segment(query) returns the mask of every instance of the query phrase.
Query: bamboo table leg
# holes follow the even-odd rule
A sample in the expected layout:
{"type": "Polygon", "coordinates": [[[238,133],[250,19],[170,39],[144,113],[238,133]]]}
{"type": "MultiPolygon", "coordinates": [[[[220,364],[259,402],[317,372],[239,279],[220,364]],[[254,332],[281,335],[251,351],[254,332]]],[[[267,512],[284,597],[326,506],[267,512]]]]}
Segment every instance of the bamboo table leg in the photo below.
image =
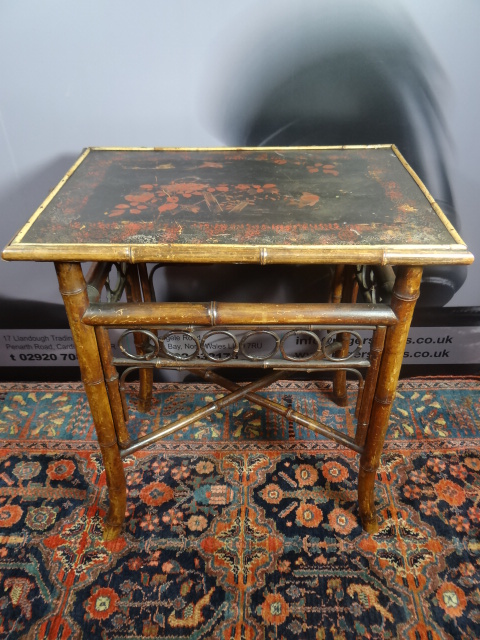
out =
{"type": "Polygon", "coordinates": [[[360,516],[363,527],[368,533],[374,533],[378,531],[378,526],[374,501],[374,486],[389,420],[390,411],[395,396],[395,392],[411,321],[416,301],[418,297],[422,272],[422,267],[401,267],[398,271],[392,296],[391,307],[398,319],[398,324],[388,327],[384,350],[367,433],[364,451],[360,460],[358,492],[360,516]]]}
{"type": "Polygon", "coordinates": [[[120,533],[125,519],[126,499],[126,485],[123,464],[121,459],[101,362],[94,328],[83,324],[82,317],[89,304],[86,289],[86,283],[79,263],[55,263],[59,286],[64,302],[78,358],[79,366],[93,418],[103,459],[109,495],[109,508],[105,523],[103,538],[107,541],[115,539],[120,533]]]}

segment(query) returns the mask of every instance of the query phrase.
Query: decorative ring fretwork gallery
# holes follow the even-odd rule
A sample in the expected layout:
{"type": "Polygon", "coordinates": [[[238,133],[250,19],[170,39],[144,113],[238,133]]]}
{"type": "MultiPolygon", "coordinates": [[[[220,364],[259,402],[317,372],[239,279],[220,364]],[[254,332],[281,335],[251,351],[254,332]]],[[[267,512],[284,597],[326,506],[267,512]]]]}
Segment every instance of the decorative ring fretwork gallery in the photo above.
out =
{"type": "Polygon", "coordinates": [[[225,362],[235,358],[239,351],[239,344],[237,338],[233,334],[228,331],[220,330],[212,330],[203,335],[200,345],[202,354],[209,360],[215,362],[225,362]],[[233,347],[228,353],[224,354],[219,353],[219,357],[216,357],[207,351],[207,344],[209,339],[216,335],[222,335],[226,336],[233,341],[233,347]]]}
{"type": "Polygon", "coordinates": [[[240,342],[240,352],[246,359],[254,361],[263,361],[276,355],[280,344],[280,339],[278,335],[272,331],[265,329],[256,330],[248,331],[242,338],[240,342]],[[246,352],[248,341],[256,335],[266,335],[271,337],[274,339],[275,343],[271,351],[261,355],[250,354],[246,352]]]}
{"type": "Polygon", "coordinates": [[[322,352],[322,343],[319,337],[312,331],[300,329],[295,329],[284,335],[280,343],[280,348],[283,358],[290,361],[305,361],[313,359],[322,352]],[[307,344],[311,339],[317,346],[316,350],[313,353],[302,356],[292,356],[286,353],[286,343],[292,336],[306,336],[307,344]]]}
{"type": "Polygon", "coordinates": [[[329,332],[322,340],[322,351],[327,359],[334,362],[344,362],[350,360],[360,353],[363,347],[363,340],[359,333],[351,330],[345,331],[340,328],[329,332]],[[357,347],[353,352],[349,352],[346,356],[342,357],[329,352],[327,348],[328,344],[334,341],[335,336],[340,336],[339,342],[342,342],[342,339],[350,343],[353,337],[357,343],[357,347]]]}
{"type": "Polygon", "coordinates": [[[123,332],[118,340],[118,345],[123,354],[133,361],[148,361],[159,357],[183,362],[201,358],[217,363],[227,362],[234,359],[242,359],[259,362],[268,360],[274,357],[280,352],[283,359],[292,362],[307,362],[323,357],[333,362],[345,363],[359,356],[365,342],[358,332],[349,328],[338,327],[334,330],[326,328],[327,333],[322,339],[316,332],[306,329],[296,329],[288,331],[281,337],[278,333],[270,328],[257,328],[247,331],[239,338],[227,329],[214,329],[198,337],[191,329],[171,329],[159,338],[154,332],[146,329],[129,329],[123,332]],[[253,352],[249,346],[257,336],[261,339],[265,337],[273,343],[262,353],[253,352]],[[354,350],[348,352],[346,356],[336,355],[340,352],[332,353],[331,344],[336,341],[340,343],[356,345],[354,350]],[[294,354],[289,352],[287,343],[296,337],[298,343],[308,345],[308,353],[294,354]],[[227,339],[230,344],[217,352],[212,351],[215,337],[227,339]],[[134,338],[137,351],[133,352],[128,349],[126,342],[129,336],[134,338]],[[138,349],[139,341],[143,346],[138,349]]]}
{"type": "Polygon", "coordinates": [[[151,331],[143,329],[129,329],[122,333],[118,340],[118,346],[124,355],[136,361],[148,361],[158,356],[160,351],[160,345],[159,340],[155,334],[151,331]],[[128,336],[133,335],[138,334],[147,338],[142,349],[143,353],[130,353],[124,343],[128,336]],[[148,345],[149,349],[144,345],[148,345]]]}
{"type": "Polygon", "coordinates": [[[169,332],[159,340],[163,353],[169,358],[180,361],[186,361],[191,360],[198,356],[202,349],[201,345],[197,337],[191,332],[179,329],[169,330],[169,332]],[[172,349],[165,346],[166,342],[176,338],[180,340],[182,336],[187,337],[190,342],[193,342],[194,349],[192,353],[175,353],[172,349]]]}

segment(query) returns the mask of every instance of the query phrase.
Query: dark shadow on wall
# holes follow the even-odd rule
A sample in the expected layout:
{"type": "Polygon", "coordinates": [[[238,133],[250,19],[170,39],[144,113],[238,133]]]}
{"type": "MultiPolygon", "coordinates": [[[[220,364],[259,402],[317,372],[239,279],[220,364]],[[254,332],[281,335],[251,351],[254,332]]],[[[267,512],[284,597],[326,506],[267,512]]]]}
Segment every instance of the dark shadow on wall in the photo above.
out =
{"type": "MultiPolygon", "coordinates": [[[[0,194],[0,228],[2,240],[1,250],[27,222],[50,192],[58,183],[76,160],[75,155],[64,155],[44,165],[41,169],[21,177],[0,194]]],[[[51,265],[32,262],[17,262],[8,264],[0,260],[0,327],[7,328],[17,326],[27,328],[42,327],[43,316],[49,317],[53,306],[61,307],[60,298],[58,293],[59,305],[54,305],[51,301],[44,303],[39,301],[32,303],[32,312],[20,316],[25,304],[25,290],[28,279],[37,278],[40,286],[47,281],[38,275],[41,271],[49,272],[50,278],[54,273],[51,265]],[[15,297],[8,294],[13,288],[15,297]],[[24,322],[31,323],[25,326],[24,322]],[[41,311],[45,308],[45,314],[41,311]]]]}
{"type": "MultiPolygon", "coordinates": [[[[346,2],[333,3],[318,2],[313,21],[311,13],[291,24],[276,24],[278,36],[267,31],[262,39],[257,31],[255,39],[244,47],[248,52],[228,75],[237,81],[222,94],[227,96],[222,103],[223,115],[219,117],[222,138],[232,145],[264,146],[396,144],[458,230],[459,226],[447,169],[448,137],[440,103],[448,90],[447,81],[423,38],[403,13],[378,10],[378,5],[346,2]]],[[[467,271],[465,266],[425,268],[420,301],[422,306],[444,306],[464,283],[467,271]]]]}
{"type": "Polygon", "coordinates": [[[0,317],[0,329],[30,329],[34,328],[43,329],[66,329],[69,327],[64,306],[61,304],[37,301],[6,298],[0,295],[0,307],[2,310],[0,317]]]}
{"type": "MultiPolygon", "coordinates": [[[[14,280],[14,288],[18,296],[14,298],[5,294],[5,287],[0,292],[0,329],[67,329],[68,323],[63,304],[47,301],[25,299],[25,281],[29,278],[38,277],[40,286],[45,282],[43,274],[38,276],[39,272],[45,271],[48,278],[55,279],[53,267],[49,264],[15,262],[10,264],[0,264],[1,281],[6,282],[7,277],[14,280]]],[[[2,246],[13,237],[27,221],[41,203],[74,163],[77,157],[73,155],[64,155],[45,165],[41,169],[21,178],[0,195],[1,233],[3,239],[2,246]]],[[[23,367],[0,367],[0,380],[44,380],[55,381],[79,379],[78,367],[23,367]]]]}

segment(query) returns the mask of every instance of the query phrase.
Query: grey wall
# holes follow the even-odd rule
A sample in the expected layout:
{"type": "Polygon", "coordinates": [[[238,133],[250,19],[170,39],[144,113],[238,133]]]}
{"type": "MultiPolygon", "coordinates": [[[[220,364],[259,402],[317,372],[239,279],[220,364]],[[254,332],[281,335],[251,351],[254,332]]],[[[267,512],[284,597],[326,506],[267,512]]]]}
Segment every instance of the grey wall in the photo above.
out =
{"type": "MultiPolygon", "coordinates": [[[[218,0],[190,1],[142,0],[136,3],[124,0],[42,1],[0,0],[0,238],[2,246],[21,227],[86,146],[220,146],[232,142],[224,126],[237,92],[249,81],[240,74],[273,58],[288,41],[301,52],[303,31],[315,38],[315,25],[321,27],[325,10],[340,26],[349,4],[340,0],[333,4],[322,0],[276,0],[229,2],[218,0]]],[[[439,72],[433,80],[435,94],[443,115],[442,143],[463,237],[480,258],[480,238],[477,206],[480,196],[478,151],[480,144],[478,76],[480,5],[476,0],[401,0],[389,2],[357,1],[355,7],[365,9],[365,22],[376,16],[408,29],[428,47],[439,72]]],[[[0,297],[59,300],[52,265],[0,263],[0,297]]],[[[459,305],[480,305],[480,259],[450,304],[459,305]]],[[[269,82],[260,76],[256,82],[269,82]]],[[[396,142],[390,140],[364,142],[396,142]]]]}

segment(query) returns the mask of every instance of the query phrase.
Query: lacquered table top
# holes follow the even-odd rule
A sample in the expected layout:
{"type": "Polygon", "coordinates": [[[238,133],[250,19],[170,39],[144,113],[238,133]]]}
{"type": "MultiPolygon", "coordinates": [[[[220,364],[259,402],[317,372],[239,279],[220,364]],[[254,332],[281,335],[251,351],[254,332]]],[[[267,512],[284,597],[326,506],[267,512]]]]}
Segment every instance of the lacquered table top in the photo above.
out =
{"type": "Polygon", "coordinates": [[[169,261],[184,262],[334,262],[433,263],[467,263],[473,260],[461,239],[394,146],[373,147],[246,149],[87,149],[73,167],[4,252],[4,259],[169,261]]]}

